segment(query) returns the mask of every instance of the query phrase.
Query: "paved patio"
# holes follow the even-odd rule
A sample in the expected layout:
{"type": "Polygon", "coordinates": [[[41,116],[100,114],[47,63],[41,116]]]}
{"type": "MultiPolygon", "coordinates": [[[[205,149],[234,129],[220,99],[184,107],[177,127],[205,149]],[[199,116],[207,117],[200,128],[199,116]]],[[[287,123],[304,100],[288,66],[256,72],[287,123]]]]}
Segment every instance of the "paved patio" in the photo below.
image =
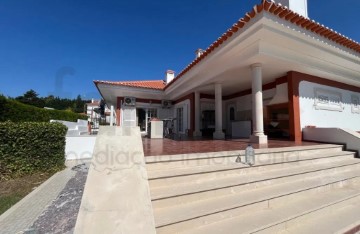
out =
{"type": "MultiPolygon", "coordinates": [[[[223,151],[244,150],[249,143],[249,139],[235,139],[217,140],[202,138],[197,138],[179,139],[175,140],[164,138],[166,139],[155,139],[143,138],[144,155],[147,156],[172,155],[178,154],[197,153],[216,152],[223,151]]],[[[255,144],[251,144],[255,149],[262,148],[277,148],[286,147],[301,146],[314,145],[318,145],[321,143],[307,142],[296,143],[292,141],[280,140],[269,140],[268,144],[266,147],[255,144]]]]}

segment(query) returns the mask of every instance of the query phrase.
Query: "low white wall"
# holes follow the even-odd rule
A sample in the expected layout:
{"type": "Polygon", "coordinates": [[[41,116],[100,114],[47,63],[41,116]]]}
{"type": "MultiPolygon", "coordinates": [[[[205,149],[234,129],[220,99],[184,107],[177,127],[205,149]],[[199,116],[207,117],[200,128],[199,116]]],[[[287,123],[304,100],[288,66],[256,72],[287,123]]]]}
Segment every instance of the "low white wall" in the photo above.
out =
{"type": "Polygon", "coordinates": [[[96,139],[96,136],[69,136],[67,137],[66,138],[66,144],[65,148],[66,160],[78,160],[90,158],[92,157],[95,143],[96,139]]]}
{"type": "Polygon", "coordinates": [[[345,145],[347,150],[356,151],[360,156],[360,134],[354,131],[348,129],[332,128],[304,128],[303,131],[303,136],[304,140],[316,141],[321,142],[340,144],[344,144],[345,145]]]}
{"type": "Polygon", "coordinates": [[[64,121],[60,120],[50,120],[50,122],[56,122],[61,123],[68,127],[68,129],[76,129],[78,125],[79,126],[87,126],[87,120],[82,120],[78,119],[77,122],[64,121]]]}

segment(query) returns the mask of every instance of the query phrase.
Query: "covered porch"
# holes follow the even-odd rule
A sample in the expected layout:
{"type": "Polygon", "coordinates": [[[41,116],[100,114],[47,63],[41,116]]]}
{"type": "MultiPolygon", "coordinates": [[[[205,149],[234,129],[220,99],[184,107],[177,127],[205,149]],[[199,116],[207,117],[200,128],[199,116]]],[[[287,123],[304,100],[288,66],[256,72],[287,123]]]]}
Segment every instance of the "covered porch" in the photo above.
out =
{"type": "MultiPolygon", "coordinates": [[[[205,153],[215,152],[243,150],[251,143],[249,139],[232,139],[214,140],[211,138],[195,137],[191,137],[180,139],[174,140],[166,138],[162,139],[152,139],[144,137],[142,139],[144,153],[145,157],[150,156],[177,155],[182,154],[205,153]]],[[[319,145],[322,143],[308,142],[297,142],[286,140],[268,140],[268,144],[266,146],[258,144],[251,144],[255,149],[278,148],[289,147],[302,146],[319,145]]]]}
{"type": "Polygon", "coordinates": [[[178,134],[193,136],[209,136],[215,139],[224,139],[228,136],[247,137],[251,143],[267,145],[269,139],[283,138],[297,142],[302,142],[302,127],[300,118],[301,110],[299,103],[299,86],[302,81],[317,82],[333,86],[338,85],[358,85],[357,65],[354,54],[351,50],[293,24],[265,12],[253,15],[252,20],[246,23],[238,22],[243,26],[230,29],[205,50],[197,51],[195,59],[175,76],[174,71],[167,71],[166,81],[108,82],[95,81],[96,85],[106,102],[116,108],[117,125],[130,126],[139,126],[146,131],[148,122],[152,114],[159,119],[176,119],[173,130],[178,134]],[[336,65],[331,61],[337,61],[336,65]]]}

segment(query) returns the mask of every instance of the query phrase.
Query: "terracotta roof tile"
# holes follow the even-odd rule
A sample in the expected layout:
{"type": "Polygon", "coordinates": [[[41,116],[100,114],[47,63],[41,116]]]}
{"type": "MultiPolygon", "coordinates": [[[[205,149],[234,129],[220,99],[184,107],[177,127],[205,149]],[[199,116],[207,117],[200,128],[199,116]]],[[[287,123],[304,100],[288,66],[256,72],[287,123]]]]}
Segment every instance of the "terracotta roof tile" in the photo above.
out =
{"type": "Polygon", "coordinates": [[[191,69],[197,64],[219,47],[226,41],[233,36],[259,13],[265,11],[298,26],[315,33],[340,45],[360,53],[360,44],[357,42],[348,38],[333,30],[308,18],[306,18],[285,7],[278,3],[268,0],[262,0],[262,2],[254,7],[251,11],[246,13],[244,17],[240,19],[220,37],[214,42],[198,57],[188,65],[168,84],[161,80],[147,81],[125,81],[121,82],[103,81],[94,81],[95,84],[106,84],[124,86],[143,88],[162,90],[167,88],[191,69]]]}
{"type": "Polygon", "coordinates": [[[220,37],[205,50],[204,50],[203,54],[193,61],[173,79],[170,83],[165,86],[165,90],[167,88],[186,73],[194,66],[219,47],[228,39],[234,35],[237,31],[245,26],[250,20],[263,11],[265,11],[275,15],[294,24],[307,30],[318,34],[340,45],[348,48],[360,53],[360,44],[357,42],[346,37],[335,31],[308,18],[306,18],[285,7],[280,4],[267,0],[263,0],[260,4],[254,6],[251,12],[246,13],[244,17],[240,19],[224,34],[220,37]]]}
{"type": "Polygon", "coordinates": [[[118,81],[120,82],[112,81],[101,81],[97,80],[93,82],[97,85],[98,84],[105,84],[119,86],[125,86],[132,87],[143,88],[159,90],[163,90],[165,86],[165,82],[162,80],[156,80],[138,81],[118,81]]]}

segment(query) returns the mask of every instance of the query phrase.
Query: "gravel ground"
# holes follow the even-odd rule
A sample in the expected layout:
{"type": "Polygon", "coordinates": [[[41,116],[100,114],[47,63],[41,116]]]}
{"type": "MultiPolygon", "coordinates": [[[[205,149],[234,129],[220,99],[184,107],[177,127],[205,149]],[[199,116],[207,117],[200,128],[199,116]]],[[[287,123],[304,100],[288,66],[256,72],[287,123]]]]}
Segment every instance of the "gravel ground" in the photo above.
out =
{"type": "Polygon", "coordinates": [[[89,165],[84,163],[73,167],[72,170],[77,171],[76,175],[68,181],[68,182],[57,198],[49,205],[37,219],[33,224],[25,233],[38,234],[43,234],[47,233],[56,234],[68,234],[73,233],[79,209],[88,172],[89,165]]]}

